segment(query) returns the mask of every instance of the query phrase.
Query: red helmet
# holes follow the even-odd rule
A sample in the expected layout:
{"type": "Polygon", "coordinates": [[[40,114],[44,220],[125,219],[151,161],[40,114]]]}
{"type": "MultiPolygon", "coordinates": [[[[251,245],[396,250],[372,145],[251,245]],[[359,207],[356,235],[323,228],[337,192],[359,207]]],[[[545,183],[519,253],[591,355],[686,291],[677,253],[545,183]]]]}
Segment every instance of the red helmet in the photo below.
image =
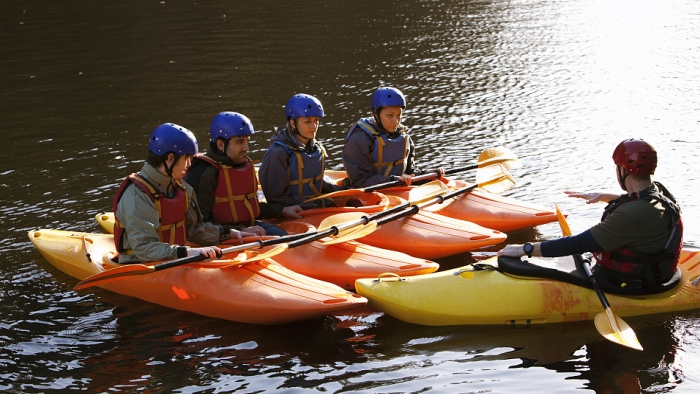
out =
{"type": "Polygon", "coordinates": [[[657,152],[650,144],[641,139],[629,139],[621,142],[615,149],[612,157],[616,165],[621,166],[631,175],[649,175],[653,174],[657,165],[657,152]]]}

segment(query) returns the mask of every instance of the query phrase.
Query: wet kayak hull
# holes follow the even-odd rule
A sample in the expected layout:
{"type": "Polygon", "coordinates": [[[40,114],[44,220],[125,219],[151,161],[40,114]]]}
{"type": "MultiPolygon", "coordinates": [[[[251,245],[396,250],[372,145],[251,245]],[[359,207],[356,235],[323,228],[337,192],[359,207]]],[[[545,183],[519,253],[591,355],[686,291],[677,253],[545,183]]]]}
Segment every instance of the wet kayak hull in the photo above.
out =
{"type": "MultiPolygon", "coordinates": [[[[352,241],[334,245],[322,245],[322,241],[316,241],[287,250],[273,257],[273,260],[285,267],[303,275],[332,283],[349,290],[354,291],[354,281],[360,278],[375,277],[380,274],[390,272],[405,276],[409,276],[434,272],[439,268],[438,264],[430,260],[413,257],[407,254],[352,241]]],[[[296,234],[315,231],[315,227],[305,222],[285,222],[277,224],[291,234],[296,234]]],[[[96,215],[96,219],[104,231],[112,233],[114,224],[114,216],[111,212],[96,215]]],[[[251,237],[243,239],[244,243],[252,242],[258,239],[270,239],[275,237],[251,237]]],[[[238,244],[238,240],[230,240],[223,243],[228,246],[238,244]]]]}
{"type": "MultiPolygon", "coordinates": [[[[227,267],[231,263],[239,262],[247,256],[238,253],[233,256],[224,256],[224,260],[194,263],[143,275],[135,275],[101,285],[104,289],[175,309],[238,322],[258,324],[281,324],[321,317],[362,307],[366,304],[366,299],[332,284],[314,279],[294,272],[268,259],[227,267]]],[[[122,267],[109,259],[114,253],[113,235],[107,234],[98,234],[50,230],[29,231],[29,238],[49,263],[67,274],[80,280],[115,267],[122,267]]]]}
{"type": "MultiPolygon", "coordinates": [[[[434,326],[453,325],[490,325],[494,324],[525,325],[590,320],[603,310],[594,290],[556,280],[508,275],[492,269],[475,270],[473,266],[466,266],[461,268],[419,276],[398,278],[393,276],[384,276],[378,279],[361,279],[355,282],[357,292],[368,299],[370,306],[403,321],[417,324],[434,326]]],[[[682,272],[680,284],[667,292],[655,295],[629,297],[610,294],[606,295],[616,314],[623,317],[700,308],[700,249],[684,249],[679,267],[682,272]]],[[[494,258],[483,262],[484,266],[497,266],[494,258]]]]}

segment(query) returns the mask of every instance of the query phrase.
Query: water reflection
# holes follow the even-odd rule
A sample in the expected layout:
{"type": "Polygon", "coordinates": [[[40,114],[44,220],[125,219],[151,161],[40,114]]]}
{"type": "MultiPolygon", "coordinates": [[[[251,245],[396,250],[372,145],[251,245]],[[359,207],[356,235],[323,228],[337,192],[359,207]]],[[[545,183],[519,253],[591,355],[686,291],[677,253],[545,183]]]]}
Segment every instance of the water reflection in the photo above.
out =
{"type": "MultiPolygon", "coordinates": [[[[0,346],[0,389],[20,391],[44,391],[73,389],[134,391],[141,388],[189,391],[257,391],[312,387],[330,392],[523,391],[622,390],[626,381],[650,392],[698,386],[697,313],[630,321],[647,350],[631,354],[601,341],[590,323],[517,329],[502,327],[417,327],[374,313],[340,316],[334,327],[321,321],[281,327],[253,327],[172,311],[106,292],[78,294],[70,289],[77,282],[54,269],[39,256],[25,237],[28,230],[44,227],[98,232],[92,216],[109,208],[116,186],[125,175],[140,168],[146,139],[155,126],[169,120],[192,128],[203,147],[211,117],[224,109],[246,113],[258,130],[251,145],[253,159],[262,159],[273,127],[283,123],[282,104],[296,91],[319,96],[328,114],[319,133],[328,149],[330,167],[341,167],[340,154],[349,125],[368,112],[371,92],[382,84],[400,87],[410,101],[405,123],[412,127],[421,167],[471,165],[485,147],[504,145],[516,152],[525,167],[513,173],[519,185],[507,195],[551,207],[558,201],[575,232],[598,222],[602,207],[564,198],[563,189],[617,189],[608,156],[622,138],[641,137],[660,148],[661,162],[655,176],[677,196],[685,213],[687,242],[698,243],[700,207],[694,195],[700,149],[696,135],[700,112],[697,1],[635,2],[624,0],[510,2],[499,0],[430,1],[309,0],[280,2],[40,2],[0,5],[0,120],[6,145],[0,160],[0,346]]],[[[509,235],[511,243],[559,236],[557,225],[509,235]]],[[[444,269],[492,254],[496,249],[441,260],[444,269]]]]}

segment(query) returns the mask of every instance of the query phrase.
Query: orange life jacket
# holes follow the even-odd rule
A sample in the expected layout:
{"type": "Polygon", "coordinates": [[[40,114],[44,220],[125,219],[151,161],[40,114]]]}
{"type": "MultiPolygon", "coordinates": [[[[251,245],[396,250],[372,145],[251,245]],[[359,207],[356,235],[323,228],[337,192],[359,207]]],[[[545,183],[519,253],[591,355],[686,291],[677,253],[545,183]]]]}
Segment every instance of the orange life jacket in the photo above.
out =
{"type": "MultiPolygon", "coordinates": [[[[156,188],[149,183],[144,177],[137,173],[132,173],[122,182],[117,192],[113,201],[112,209],[116,213],[119,201],[128,186],[132,183],[146,193],[155,204],[158,211],[160,224],[157,230],[161,241],[173,245],[185,246],[187,241],[186,236],[185,218],[189,203],[189,199],[186,190],[182,184],[178,182],[175,183],[175,196],[171,198],[166,197],[164,193],[156,191],[156,188]]],[[[122,253],[127,251],[123,243],[125,228],[115,214],[114,239],[115,245],[118,252],[122,253]]]]}

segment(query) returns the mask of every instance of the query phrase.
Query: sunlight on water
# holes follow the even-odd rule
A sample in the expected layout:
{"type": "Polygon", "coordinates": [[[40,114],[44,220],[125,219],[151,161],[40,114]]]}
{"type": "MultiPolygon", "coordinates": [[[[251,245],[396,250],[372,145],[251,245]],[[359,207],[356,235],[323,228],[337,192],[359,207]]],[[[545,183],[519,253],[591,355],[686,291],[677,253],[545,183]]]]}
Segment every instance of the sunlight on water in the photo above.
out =
{"type": "MultiPolygon", "coordinates": [[[[330,392],[570,392],[583,389],[599,392],[641,388],[648,392],[691,392],[700,386],[697,311],[626,319],[646,349],[641,353],[603,341],[591,322],[535,327],[426,327],[404,323],[369,308],[334,319],[271,327],[240,324],[177,311],[99,289],[75,293],[76,280],[52,267],[27,240],[27,230],[46,228],[99,232],[93,215],[110,210],[115,189],[128,173],[141,169],[149,133],[161,122],[175,122],[192,129],[205,150],[212,116],[222,110],[240,111],[252,119],[256,132],[251,141],[250,158],[262,160],[274,127],[284,123],[283,105],[293,92],[319,96],[327,113],[318,135],[328,151],[327,168],[342,169],[341,153],[348,130],[360,117],[369,116],[370,95],[379,86],[397,86],[409,100],[404,121],[412,130],[420,168],[472,165],[486,147],[506,146],[518,156],[523,166],[511,172],[518,184],[504,195],[552,209],[556,202],[568,215],[573,232],[580,232],[599,221],[603,206],[565,197],[564,190],[603,190],[619,192],[610,155],[621,139],[645,138],[658,149],[660,162],[654,177],[671,190],[683,207],[686,243],[700,244],[700,205],[697,201],[700,103],[698,2],[694,0],[650,1],[613,0],[575,1],[453,1],[409,0],[384,3],[366,0],[326,2],[311,0],[303,7],[285,2],[152,2],[29,4],[7,5],[0,14],[4,34],[0,36],[0,117],[6,141],[0,167],[0,297],[0,389],[7,391],[58,391],[295,392],[303,389],[330,392]]],[[[512,243],[560,237],[559,226],[551,224],[508,236],[512,243]]],[[[472,261],[472,255],[441,261],[443,267],[472,261]]],[[[498,301],[501,288],[484,300],[467,299],[466,303],[498,301]]],[[[473,253],[477,257],[494,254],[491,250],[473,253]]],[[[474,172],[458,176],[474,182],[474,172]]]]}

